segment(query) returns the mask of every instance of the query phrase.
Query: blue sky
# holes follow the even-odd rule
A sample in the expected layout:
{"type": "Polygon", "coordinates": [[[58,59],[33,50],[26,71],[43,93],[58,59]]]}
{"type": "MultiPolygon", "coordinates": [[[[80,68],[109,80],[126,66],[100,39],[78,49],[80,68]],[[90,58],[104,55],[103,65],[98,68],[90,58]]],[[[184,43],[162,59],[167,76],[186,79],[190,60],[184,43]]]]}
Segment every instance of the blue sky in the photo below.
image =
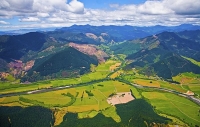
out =
{"type": "Polygon", "coordinates": [[[167,26],[171,26],[183,24],[191,24],[200,25],[200,0],[1,0],[0,5],[0,31],[3,31],[17,29],[49,28],[50,27],[59,27],[70,26],[75,24],[79,25],[83,25],[88,24],[97,26],[102,25],[121,25],[144,26],[163,25],[167,26]]]}
{"type": "Polygon", "coordinates": [[[145,2],[147,0],[80,0],[80,2],[83,2],[86,8],[91,8],[96,9],[94,8],[98,9],[96,8],[101,9],[106,9],[107,7],[107,10],[110,6],[108,5],[113,4],[125,5],[134,4],[141,4],[145,2]]]}

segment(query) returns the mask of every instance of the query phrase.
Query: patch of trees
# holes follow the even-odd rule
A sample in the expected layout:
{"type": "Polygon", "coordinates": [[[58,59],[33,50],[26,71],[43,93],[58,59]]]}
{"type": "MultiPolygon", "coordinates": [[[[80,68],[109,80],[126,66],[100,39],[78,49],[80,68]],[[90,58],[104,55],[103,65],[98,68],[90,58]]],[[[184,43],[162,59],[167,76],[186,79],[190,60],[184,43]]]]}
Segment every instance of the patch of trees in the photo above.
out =
{"type": "Polygon", "coordinates": [[[102,114],[99,114],[92,118],[90,118],[78,119],[78,114],[70,113],[68,113],[64,116],[63,121],[59,126],[56,127],[119,127],[119,126],[112,118],[106,117],[102,114]]]}
{"type": "Polygon", "coordinates": [[[144,122],[145,120],[148,125],[150,125],[152,123],[168,124],[168,121],[172,121],[170,119],[160,116],[154,112],[151,105],[144,100],[142,99],[137,99],[135,100],[123,105],[116,105],[117,113],[121,118],[123,125],[124,125],[128,124],[129,126],[140,127],[146,126],[144,122]]]}
{"type": "Polygon", "coordinates": [[[54,118],[52,115],[52,111],[49,109],[43,107],[37,106],[33,106],[25,108],[24,108],[17,106],[13,107],[1,106],[0,109],[0,126],[3,127],[50,127],[54,122],[54,118]]]}
{"type": "Polygon", "coordinates": [[[113,120],[112,118],[106,117],[100,113],[94,117],[92,118],[90,118],[78,119],[78,114],[71,113],[67,113],[64,117],[63,122],[57,127],[64,127],[68,126],[79,127],[86,127],[84,126],[90,127],[94,127],[92,126],[99,127],[125,127],[123,126],[130,127],[144,127],[148,126],[159,125],[163,127],[166,127],[169,121],[171,121],[170,119],[160,116],[154,112],[154,111],[149,103],[148,103],[144,100],[140,99],[136,99],[136,100],[129,102],[130,103],[116,105],[116,109],[117,113],[120,117],[121,118],[121,122],[118,123],[113,120]]]}
{"type": "Polygon", "coordinates": [[[94,96],[94,95],[91,91],[87,90],[84,91],[89,95],[87,96],[94,96]]]}
{"type": "Polygon", "coordinates": [[[77,95],[78,97],[79,92],[76,93],[76,96],[75,96],[68,92],[67,94],[63,94],[61,95],[67,96],[71,98],[71,101],[69,102],[65,105],[66,107],[72,105],[76,100],[77,95]]]}
{"type": "Polygon", "coordinates": [[[96,85],[99,86],[103,87],[105,85],[100,84],[96,85]]]}
{"type": "Polygon", "coordinates": [[[112,93],[108,96],[111,97],[113,96],[116,95],[116,93],[112,93]]]}
{"type": "Polygon", "coordinates": [[[46,105],[45,106],[44,102],[42,102],[35,100],[28,99],[20,96],[19,98],[19,102],[20,101],[27,103],[34,104],[36,106],[41,106],[45,107],[46,105]]]}
{"type": "Polygon", "coordinates": [[[133,93],[132,89],[130,89],[131,94],[136,100],[136,98],[133,93]]]}

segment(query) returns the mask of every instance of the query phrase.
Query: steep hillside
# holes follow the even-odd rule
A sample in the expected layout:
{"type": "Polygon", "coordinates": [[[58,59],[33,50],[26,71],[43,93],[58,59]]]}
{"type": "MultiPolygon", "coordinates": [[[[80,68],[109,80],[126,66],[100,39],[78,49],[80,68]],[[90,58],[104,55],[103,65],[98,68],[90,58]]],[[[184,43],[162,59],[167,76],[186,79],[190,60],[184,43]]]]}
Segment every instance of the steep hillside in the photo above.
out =
{"type": "Polygon", "coordinates": [[[43,45],[46,41],[45,34],[40,33],[36,32],[33,32],[22,35],[12,35],[14,36],[4,35],[0,36],[0,58],[5,60],[7,61],[11,61],[13,59],[19,59],[29,51],[29,50],[36,51],[40,50],[43,45]]]}
{"type": "Polygon", "coordinates": [[[183,38],[192,40],[200,43],[200,30],[196,30],[192,31],[187,30],[185,31],[180,32],[177,34],[183,38]]]}
{"type": "Polygon", "coordinates": [[[32,69],[29,71],[28,76],[30,76],[26,78],[29,78],[34,75],[38,75],[34,78],[37,78],[37,76],[48,76],[53,77],[57,75],[55,74],[59,75],[56,77],[69,77],[73,75],[77,75],[82,74],[88,71],[89,71],[91,63],[92,64],[97,65],[98,63],[98,62],[97,58],[93,56],[89,56],[73,48],[70,47],[57,53],[40,59],[37,59],[32,69]]]}
{"type": "Polygon", "coordinates": [[[109,57],[106,53],[101,50],[97,49],[94,45],[90,45],[82,44],[83,45],[73,43],[69,43],[69,46],[74,48],[78,50],[83,53],[90,55],[92,55],[96,56],[100,63],[101,62],[105,62],[105,59],[109,57]]]}
{"type": "MultiPolygon", "coordinates": [[[[132,60],[133,62],[129,65],[132,67],[140,67],[140,72],[153,75],[157,75],[164,78],[169,79],[174,76],[180,74],[178,73],[187,72],[200,73],[200,69],[199,67],[188,60],[187,60],[180,56],[185,56],[193,59],[197,61],[200,61],[199,57],[200,51],[199,52],[200,46],[200,45],[197,41],[190,39],[188,38],[190,38],[189,34],[186,33],[188,37],[186,39],[186,34],[183,38],[183,32],[179,33],[165,32],[159,34],[152,37],[148,37],[141,40],[140,44],[144,43],[145,46],[149,46],[147,48],[139,47],[140,51],[137,52],[130,55],[128,55],[126,59],[132,60]],[[178,35],[182,33],[182,36],[178,35]]],[[[198,38],[199,34],[194,34],[193,37],[196,35],[196,40],[198,38]]],[[[191,31],[195,33],[198,31],[191,31]]],[[[134,46],[133,42],[132,44],[132,48],[134,46]]],[[[134,47],[133,50],[135,50],[134,47]]]]}
{"type": "Polygon", "coordinates": [[[178,75],[179,73],[188,72],[192,72],[198,74],[200,74],[200,67],[194,64],[188,60],[182,58],[181,56],[174,54],[170,53],[172,54],[169,54],[166,58],[159,61],[154,64],[150,65],[150,68],[153,68],[154,72],[160,77],[161,77],[165,78],[170,79],[174,76],[178,75]]]}
{"type": "Polygon", "coordinates": [[[126,41],[122,43],[111,45],[110,48],[113,52],[114,51],[115,54],[122,54],[129,55],[137,52],[143,49],[145,49],[149,47],[149,46],[154,44],[155,42],[158,43],[159,43],[157,37],[155,36],[150,36],[148,37],[134,40],[126,41]]]}
{"type": "MultiPolygon", "coordinates": [[[[193,58],[194,59],[200,61],[199,56],[195,55],[198,54],[199,54],[200,50],[199,52],[200,47],[200,43],[197,42],[193,40],[183,38],[183,37],[178,36],[178,34],[170,32],[163,32],[163,33],[156,35],[161,43],[165,45],[168,49],[169,50],[178,54],[181,55],[193,58]]],[[[198,34],[197,36],[199,36],[198,34]]]]}

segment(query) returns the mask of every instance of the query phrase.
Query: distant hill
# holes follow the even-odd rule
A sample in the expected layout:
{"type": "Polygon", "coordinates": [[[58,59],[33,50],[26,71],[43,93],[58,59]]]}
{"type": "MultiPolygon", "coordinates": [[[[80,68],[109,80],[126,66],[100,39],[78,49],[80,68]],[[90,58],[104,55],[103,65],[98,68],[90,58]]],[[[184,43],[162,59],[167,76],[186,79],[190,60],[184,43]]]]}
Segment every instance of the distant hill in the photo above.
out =
{"type": "Polygon", "coordinates": [[[0,36],[0,58],[5,60],[7,61],[11,61],[13,59],[19,59],[29,51],[29,50],[36,51],[40,50],[45,42],[46,42],[46,38],[45,34],[37,32],[33,32],[29,33],[21,35],[4,35],[0,36]]]}
{"type": "Polygon", "coordinates": [[[178,32],[186,30],[196,30],[200,29],[200,26],[193,25],[189,24],[181,24],[183,25],[175,26],[161,26],[159,25],[155,26],[143,27],[124,25],[126,26],[116,26],[112,25],[108,26],[99,26],[81,25],[74,25],[70,27],[65,27],[55,30],[58,31],[65,31],[77,33],[92,33],[98,35],[99,35],[102,33],[106,33],[110,36],[114,38],[112,39],[117,42],[127,40],[129,40],[141,38],[156,34],[166,31],[171,32],[178,32]]]}
{"type": "MultiPolygon", "coordinates": [[[[164,32],[151,37],[147,37],[140,40],[134,40],[130,42],[126,42],[130,45],[131,43],[133,48],[135,44],[135,43],[132,42],[138,42],[136,46],[140,45],[140,51],[137,52],[132,54],[128,55],[126,59],[133,60],[133,62],[129,65],[132,67],[137,67],[142,68],[139,70],[143,73],[145,73],[148,75],[157,75],[160,77],[168,79],[183,72],[187,72],[200,73],[200,67],[194,64],[188,60],[180,56],[186,56],[190,58],[192,58],[198,61],[200,61],[199,56],[200,50],[200,43],[194,39],[192,40],[190,36],[191,34],[194,38],[198,38],[199,34],[199,31],[189,31],[192,33],[190,34],[189,35],[187,31],[184,31],[187,33],[181,32],[182,33],[164,32]],[[142,47],[141,45],[146,45],[142,47]]],[[[130,50],[132,49],[128,48],[126,48],[130,50]]],[[[133,50],[135,50],[134,47],[133,50]]]]}
{"type": "Polygon", "coordinates": [[[97,45],[105,43],[110,43],[114,40],[117,40],[113,37],[112,37],[109,35],[105,33],[96,34],[94,33],[85,32],[85,33],[81,31],[77,32],[72,30],[73,31],[68,30],[70,31],[57,30],[55,31],[45,33],[50,37],[52,37],[57,41],[61,43],[65,43],[74,42],[80,44],[95,44],[97,45]]]}

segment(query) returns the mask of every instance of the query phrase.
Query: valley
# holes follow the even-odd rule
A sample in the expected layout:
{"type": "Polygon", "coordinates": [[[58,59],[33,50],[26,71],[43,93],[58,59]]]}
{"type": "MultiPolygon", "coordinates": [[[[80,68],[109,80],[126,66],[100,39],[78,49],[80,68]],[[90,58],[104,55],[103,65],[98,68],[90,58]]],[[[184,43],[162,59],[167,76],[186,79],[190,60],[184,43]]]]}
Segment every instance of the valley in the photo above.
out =
{"type": "MultiPolygon", "coordinates": [[[[24,36],[32,37],[31,34],[39,36],[43,44],[36,48],[23,46],[15,47],[6,46],[5,42],[12,43],[13,38],[18,38],[17,34],[8,41],[4,40],[0,43],[0,48],[2,48],[2,52],[0,52],[1,63],[4,64],[0,69],[0,121],[5,121],[0,124],[5,127],[10,126],[18,127],[27,125],[26,121],[30,122],[29,126],[38,126],[42,127],[51,126],[59,127],[74,126],[107,126],[120,127],[125,126],[136,127],[147,126],[156,127],[154,126],[171,127],[175,126],[188,127],[198,127],[200,124],[200,70],[198,53],[200,45],[199,40],[192,40],[188,34],[182,32],[178,33],[169,32],[165,32],[149,36],[143,38],[113,43],[115,38],[104,33],[95,35],[91,33],[80,34],[63,32],[71,28],[63,28],[63,31],[38,34],[34,33],[19,35],[20,40],[24,36]],[[5,57],[4,53],[9,51],[14,50],[5,57]],[[188,43],[193,43],[197,46],[192,46],[188,47],[188,43]],[[102,39],[98,40],[97,38],[104,38],[104,43],[102,39]],[[64,37],[72,37],[70,38],[62,38],[64,37]]],[[[198,38],[200,34],[199,30],[190,32],[196,33],[198,38]]]]}
{"type": "MultiPolygon", "coordinates": [[[[165,81],[149,78],[147,76],[136,73],[133,74],[130,70],[127,72],[123,71],[121,67],[117,68],[114,72],[110,70],[113,66],[120,62],[124,62],[125,61],[113,60],[108,60],[104,63],[99,65],[95,68],[95,72],[85,74],[78,78],[60,79],[35,82],[34,84],[26,84],[20,87],[20,83],[16,89],[17,84],[10,84],[11,87],[8,87],[8,83],[2,84],[1,87],[1,100],[0,104],[3,106],[16,106],[27,107],[37,105],[45,107],[51,109],[54,115],[55,120],[54,125],[58,125],[62,123],[62,120],[65,115],[69,113],[73,113],[78,114],[78,119],[92,118],[101,113],[105,117],[111,118],[117,123],[121,123],[121,117],[117,114],[115,106],[110,105],[107,100],[111,94],[121,92],[132,92],[134,99],[143,99],[150,103],[154,109],[159,114],[165,114],[162,116],[173,118],[171,124],[180,124],[185,125],[190,122],[194,123],[198,126],[199,122],[198,117],[199,103],[195,104],[194,102],[188,100],[187,95],[183,94],[188,91],[191,86],[184,84],[184,88],[177,84],[169,83],[165,81]],[[115,78],[112,78],[112,75],[119,72],[121,69],[121,74],[116,76],[115,78]],[[188,107],[188,106],[193,107],[190,112],[183,109],[188,107]],[[180,94],[185,96],[187,97],[181,97],[180,94]],[[171,100],[166,99],[170,96],[171,100]],[[86,93],[86,91],[89,91],[90,94],[86,93]],[[182,122],[187,120],[187,123],[182,122]],[[165,105],[166,109],[162,106],[165,105]],[[179,119],[178,121],[174,116],[179,119]],[[72,94],[72,97],[68,96],[72,94]],[[181,106],[181,109],[177,108],[181,106]],[[173,109],[173,113],[170,111],[173,109]],[[176,97],[178,101],[175,100],[176,97]],[[171,110],[168,108],[171,107],[171,110]],[[68,95],[66,94],[71,93],[68,95]]],[[[197,89],[199,89],[199,85],[196,85],[197,89]]],[[[199,84],[198,80],[196,83],[199,84]]],[[[117,59],[116,57],[113,58],[117,59]]]]}

